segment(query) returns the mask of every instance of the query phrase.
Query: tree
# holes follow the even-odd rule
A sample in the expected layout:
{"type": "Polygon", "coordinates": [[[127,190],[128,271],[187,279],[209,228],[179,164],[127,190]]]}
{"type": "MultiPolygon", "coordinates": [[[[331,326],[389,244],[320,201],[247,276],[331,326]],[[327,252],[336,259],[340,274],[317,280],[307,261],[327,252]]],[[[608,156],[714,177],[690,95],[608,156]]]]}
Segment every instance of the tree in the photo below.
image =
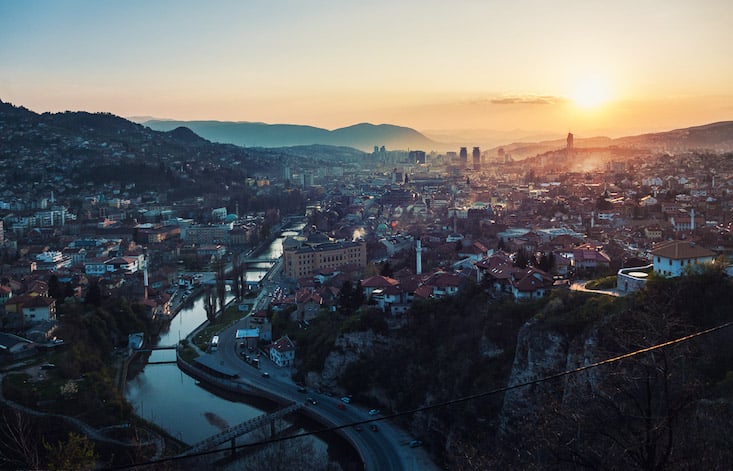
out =
{"type": "Polygon", "coordinates": [[[59,442],[55,445],[44,442],[44,446],[48,454],[48,469],[52,471],[81,471],[94,469],[98,458],[95,450],[94,443],[90,441],[88,437],[69,432],[68,439],[64,442],[59,442]]]}
{"type": "Polygon", "coordinates": [[[394,275],[394,271],[389,261],[385,261],[380,270],[379,274],[380,276],[391,277],[394,275]]]}
{"type": "Polygon", "coordinates": [[[6,409],[2,415],[2,425],[0,428],[0,463],[8,466],[31,469],[38,469],[40,464],[37,435],[37,431],[34,431],[27,416],[16,410],[12,410],[6,409]]]}
{"type": "Polygon", "coordinates": [[[63,291],[56,274],[52,274],[48,280],[48,292],[49,296],[59,301],[63,300],[63,291]]]}
{"type": "Polygon", "coordinates": [[[526,252],[524,249],[520,249],[516,254],[515,260],[514,263],[515,266],[521,268],[526,268],[528,264],[528,257],[526,252]]]}
{"type": "Polygon", "coordinates": [[[204,295],[204,307],[206,312],[207,318],[210,323],[214,323],[216,316],[216,298],[211,288],[207,288],[207,289],[204,295]]]}
{"type": "Polygon", "coordinates": [[[85,298],[85,303],[89,305],[96,306],[100,306],[101,302],[101,290],[98,284],[97,280],[95,280],[90,282],[85,298]]]}
{"type": "Polygon", "coordinates": [[[216,295],[218,300],[219,308],[223,311],[226,304],[226,277],[225,264],[222,259],[217,259],[215,267],[216,271],[215,275],[216,281],[216,295]]]}

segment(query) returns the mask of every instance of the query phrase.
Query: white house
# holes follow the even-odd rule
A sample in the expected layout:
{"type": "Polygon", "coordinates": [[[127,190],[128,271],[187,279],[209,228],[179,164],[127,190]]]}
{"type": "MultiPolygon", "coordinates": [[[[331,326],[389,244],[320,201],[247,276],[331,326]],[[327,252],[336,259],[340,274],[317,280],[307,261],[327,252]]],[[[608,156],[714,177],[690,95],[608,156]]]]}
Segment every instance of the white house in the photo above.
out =
{"type": "Polygon", "coordinates": [[[657,244],[651,252],[653,258],[654,272],[661,275],[669,277],[676,277],[681,275],[688,266],[691,269],[710,263],[714,262],[715,253],[690,241],[681,241],[677,240],[657,244]]]}
{"type": "Polygon", "coordinates": [[[285,335],[272,344],[270,348],[270,359],[277,365],[281,367],[287,367],[293,365],[295,357],[295,346],[291,339],[286,335],[285,335]]]}

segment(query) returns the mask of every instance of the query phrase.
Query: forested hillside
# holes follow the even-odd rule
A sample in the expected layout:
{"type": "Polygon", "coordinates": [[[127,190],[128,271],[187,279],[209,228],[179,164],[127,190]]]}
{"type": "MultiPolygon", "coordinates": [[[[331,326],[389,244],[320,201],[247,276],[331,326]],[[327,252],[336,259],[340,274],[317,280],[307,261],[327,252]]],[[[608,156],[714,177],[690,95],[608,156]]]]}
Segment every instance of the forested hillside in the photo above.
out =
{"type": "MultiPolygon", "coordinates": [[[[415,304],[405,327],[385,334],[386,339],[365,353],[342,373],[340,386],[364,402],[376,403],[393,412],[401,412],[476,395],[481,397],[404,416],[407,425],[449,469],[580,469],[686,469],[703,461],[706,469],[716,469],[733,458],[726,420],[733,420],[733,327],[606,365],[547,381],[542,378],[695,333],[733,320],[733,292],[730,280],[718,269],[676,279],[651,279],[644,291],[622,298],[563,291],[555,292],[549,299],[528,303],[500,303],[489,298],[477,285],[456,297],[415,304]],[[536,384],[503,392],[507,386],[537,380],[536,384]]],[[[309,344],[304,342],[303,356],[307,357],[309,344]]]]}

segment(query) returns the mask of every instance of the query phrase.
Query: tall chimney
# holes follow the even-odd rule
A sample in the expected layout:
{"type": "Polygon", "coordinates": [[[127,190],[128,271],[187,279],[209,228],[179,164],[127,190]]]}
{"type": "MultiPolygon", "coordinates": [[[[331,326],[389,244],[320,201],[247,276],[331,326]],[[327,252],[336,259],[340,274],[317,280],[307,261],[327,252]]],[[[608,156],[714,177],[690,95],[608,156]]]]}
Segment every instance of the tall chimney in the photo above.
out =
{"type": "Polygon", "coordinates": [[[422,266],[421,253],[422,251],[421,242],[420,238],[417,238],[416,243],[416,274],[419,275],[422,273],[422,266]]]}

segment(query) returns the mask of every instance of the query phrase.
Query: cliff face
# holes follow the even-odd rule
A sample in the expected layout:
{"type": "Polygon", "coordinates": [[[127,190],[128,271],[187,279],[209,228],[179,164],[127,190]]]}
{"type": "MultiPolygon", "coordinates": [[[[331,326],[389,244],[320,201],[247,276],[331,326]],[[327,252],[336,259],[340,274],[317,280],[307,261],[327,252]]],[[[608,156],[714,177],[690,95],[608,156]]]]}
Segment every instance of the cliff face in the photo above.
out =
{"type": "MultiPolygon", "coordinates": [[[[588,329],[584,334],[573,336],[555,329],[551,329],[534,319],[526,323],[520,330],[514,359],[508,385],[518,385],[598,361],[597,341],[597,328],[588,329]]],[[[516,388],[506,392],[499,420],[499,432],[506,435],[511,435],[520,431],[524,424],[531,423],[535,414],[540,410],[556,403],[559,399],[563,402],[576,399],[594,388],[598,381],[596,376],[599,372],[591,370],[578,374],[570,375],[533,385],[516,388]]]]}
{"type": "MultiPolygon", "coordinates": [[[[559,333],[538,328],[538,322],[532,319],[522,327],[518,335],[517,346],[508,385],[516,385],[524,383],[561,371],[567,363],[570,343],[568,339],[559,333]]],[[[534,412],[541,408],[546,399],[558,393],[558,382],[548,382],[533,386],[516,388],[506,392],[500,416],[500,432],[507,434],[517,431],[520,421],[529,420],[534,412]]]]}
{"type": "Polygon", "coordinates": [[[733,382],[720,382],[723,373],[730,370],[724,363],[730,358],[730,339],[722,335],[695,342],[683,343],[631,356],[620,361],[533,384],[527,383],[581,367],[618,355],[660,343],[681,334],[653,328],[669,324],[655,316],[642,313],[599,316],[591,320],[568,317],[567,323],[557,317],[551,318],[543,311],[520,329],[508,386],[528,384],[506,391],[499,416],[494,452],[501,456],[502,464],[524,469],[548,469],[548,463],[558,463],[557,469],[577,469],[578,464],[589,468],[644,469],[652,462],[654,469],[719,468],[719,463],[730,463],[733,455],[729,437],[733,402],[730,386],[733,382]],[[704,465],[685,461],[692,457],[707,461],[704,465]]]}
{"type": "Polygon", "coordinates": [[[381,349],[389,348],[391,340],[370,330],[365,332],[354,332],[340,335],[336,340],[334,350],[329,353],[324,363],[324,368],[320,375],[315,372],[309,372],[307,379],[308,384],[331,390],[338,390],[338,379],[349,366],[381,349]]]}

